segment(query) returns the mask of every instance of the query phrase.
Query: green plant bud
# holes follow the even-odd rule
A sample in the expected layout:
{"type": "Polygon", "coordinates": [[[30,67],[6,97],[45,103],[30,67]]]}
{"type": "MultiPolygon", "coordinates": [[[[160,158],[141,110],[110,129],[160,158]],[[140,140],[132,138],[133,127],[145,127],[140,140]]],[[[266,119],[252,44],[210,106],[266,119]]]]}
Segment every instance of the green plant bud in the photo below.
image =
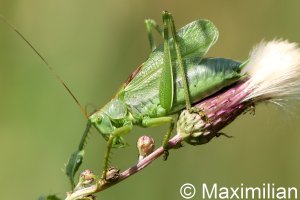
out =
{"type": "Polygon", "coordinates": [[[146,136],[142,136],[138,139],[137,143],[137,147],[139,152],[139,161],[143,159],[147,156],[153,152],[155,145],[154,139],[152,137],[146,136]]]}
{"type": "Polygon", "coordinates": [[[198,137],[203,134],[203,129],[205,125],[205,120],[203,120],[201,114],[197,113],[191,113],[187,110],[184,110],[180,115],[177,122],[177,133],[182,137],[180,138],[186,139],[192,137],[198,137]]]}
{"type": "Polygon", "coordinates": [[[79,181],[83,185],[91,184],[95,179],[96,177],[92,171],[87,169],[88,170],[85,170],[80,174],[79,181]]]}
{"type": "Polygon", "coordinates": [[[92,171],[87,169],[82,172],[81,173],[79,176],[79,180],[75,188],[74,187],[74,191],[76,191],[83,188],[92,183],[93,183],[96,178],[96,176],[92,171]]]}

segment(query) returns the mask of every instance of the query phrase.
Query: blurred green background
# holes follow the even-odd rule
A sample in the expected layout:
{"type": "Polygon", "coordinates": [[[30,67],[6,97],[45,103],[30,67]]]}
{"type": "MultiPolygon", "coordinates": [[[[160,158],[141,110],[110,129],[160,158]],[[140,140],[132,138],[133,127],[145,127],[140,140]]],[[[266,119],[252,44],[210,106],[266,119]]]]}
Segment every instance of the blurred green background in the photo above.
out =
{"type": "MultiPolygon", "coordinates": [[[[93,109],[104,105],[133,70],[147,58],[150,50],[146,36],[144,19],[152,18],[161,23],[161,11],[167,10],[173,13],[178,28],[198,18],[207,18],[214,22],[220,32],[219,42],[209,51],[209,56],[227,57],[239,60],[245,60],[252,46],[264,39],[283,38],[300,43],[300,0],[281,1],[259,0],[247,1],[187,0],[183,1],[133,0],[122,1],[112,0],[66,0],[62,1],[58,0],[0,0],[0,13],[16,26],[55,68],[83,104],[93,103],[93,109]]],[[[38,57],[8,26],[0,21],[0,187],[1,199],[35,199],[42,194],[54,193],[64,198],[70,186],[62,170],[70,154],[77,146],[86,122],[75,104],[67,93],[49,72],[38,57]]],[[[236,137],[232,139],[221,137],[203,146],[186,146],[180,150],[172,151],[168,161],[164,162],[160,159],[142,172],[98,195],[99,199],[181,199],[179,189],[182,184],[190,182],[200,189],[202,183],[217,183],[224,186],[238,186],[242,183],[249,186],[260,186],[264,183],[274,183],[278,186],[294,186],[300,188],[299,125],[300,103],[294,103],[287,111],[272,105],[261,105],[257,107],[255,117],[248,114],[240,117],[223,131],[236,137]]],[[[166,127],[149,129],[136,128],[127,138],[131,146],[125,149],[114,150],[112,164],[124,169],[133,164],[137,158],[135,143],[138,137],[143,134],[153,135],[159,145],[166,127]]],[[[105,143],[100,135],[93,131],[89,139],[83,169],[89,168],[96,173],[100,172],[105,143]]],[[[199,193],[195,199],[202,199],[199,193]]]]}

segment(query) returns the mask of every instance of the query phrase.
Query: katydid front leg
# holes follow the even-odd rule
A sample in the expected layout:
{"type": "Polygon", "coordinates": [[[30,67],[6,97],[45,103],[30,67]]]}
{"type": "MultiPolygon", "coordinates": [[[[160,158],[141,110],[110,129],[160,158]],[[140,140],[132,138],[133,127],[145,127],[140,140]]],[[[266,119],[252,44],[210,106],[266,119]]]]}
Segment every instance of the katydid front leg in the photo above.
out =
{"type": "Polygon", "coordinates": [[[132,130],[132,125],[127,125],[122,127],[121,127],[114,130],[114,132],[110,134],[107,143],[107,147],[106,152],[104,158],[104,163],[103,170],[101,178],[101,180],[105,181],[106,179],[106,173],[109,166],[109,158],[112,146],[115,138],[119,137],[117,136],[122,136],[127,134],[128,133],[132,130]]]}

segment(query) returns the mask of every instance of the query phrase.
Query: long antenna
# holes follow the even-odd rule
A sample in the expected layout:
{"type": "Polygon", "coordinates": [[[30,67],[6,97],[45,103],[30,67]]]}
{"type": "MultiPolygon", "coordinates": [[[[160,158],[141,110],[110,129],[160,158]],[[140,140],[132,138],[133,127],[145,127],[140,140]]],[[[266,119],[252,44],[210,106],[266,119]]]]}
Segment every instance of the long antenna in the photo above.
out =
{"type": "Polygon", "coordinates": [[[0,17],[4,22],[6,24],[16,32],[30,47],[40,58],[44,63],[50,71],[61,84],[67,91],[71,96],[78,106],[80,110],[86,119],[88,116],[85,109],[84,108],[80,103],[73,93],[66,84],[63,80],[54,69],[46,60],[36,49],[19,31],[11,24],[9,23],[3,15],[0,15],[0,17]]]}

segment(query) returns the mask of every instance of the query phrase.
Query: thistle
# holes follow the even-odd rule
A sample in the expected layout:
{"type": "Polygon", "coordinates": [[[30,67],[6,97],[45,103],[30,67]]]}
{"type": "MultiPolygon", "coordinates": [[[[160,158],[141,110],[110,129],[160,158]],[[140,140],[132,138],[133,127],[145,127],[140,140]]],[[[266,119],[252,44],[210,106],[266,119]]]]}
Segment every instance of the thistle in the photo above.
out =
{"type": "MultiPolygon", "coordinates": [[[[199,109],[200,113],[190,112],[187,109],[182,111],[177,122],[177,134],[168,143],[168,147],[171,149],[180,147],[183,140],[192,145],[200,145],[208,142],[213,138],[222,134],[220,130],[229,124],[241,114],[252,109],[261,102],[269,102],[281,105],[283,102],[300,98],[300,50],[295,43],[291,43],[281,40],[275,40],[270,42],[262,42],[251,51],[248,61],[243,68],[244,78],[239,82],[234,85],[232,85],[194,105],[199,109]]],[[[103,184],[94,185],[75,192],[68,196],[66,200],[78,199],[80,197],[88,196],[106,189],[119,182],[124,180],[148,166],[156,159],[164,154],[164,147],[159,147],[149,155],[141,157],[137,164],[129,168],[118,174],[117,178],[113,182],[108,181],[103,184]]],[[[138,145],[143,146],[144,143],[151,144],[151,139],[142,138],[139,139],[138,145]]]]}
{"type": "Polygon", "coordinates": [[[219,131],[230,123],[242,113],[247,111],[256,105],[261,102],[270,102],[279,105],[283,105],[283,103],[300,97],[300,50],[297,46],[297,44],[282,40],[275,40],[268,42],[262,42],[255,47],[251,52],[247,63],[243,69],[245,77],[242,81],[206,99],[195,105],[206,113],[207,119],[203,119],[203,117],[197,113],[190,113],[185,109],[180,115],[177,124],[177,132],[183,140],[191,144],[196,145],[203,144],[209,142],[212,138],[221,134],[219,131]]]}

